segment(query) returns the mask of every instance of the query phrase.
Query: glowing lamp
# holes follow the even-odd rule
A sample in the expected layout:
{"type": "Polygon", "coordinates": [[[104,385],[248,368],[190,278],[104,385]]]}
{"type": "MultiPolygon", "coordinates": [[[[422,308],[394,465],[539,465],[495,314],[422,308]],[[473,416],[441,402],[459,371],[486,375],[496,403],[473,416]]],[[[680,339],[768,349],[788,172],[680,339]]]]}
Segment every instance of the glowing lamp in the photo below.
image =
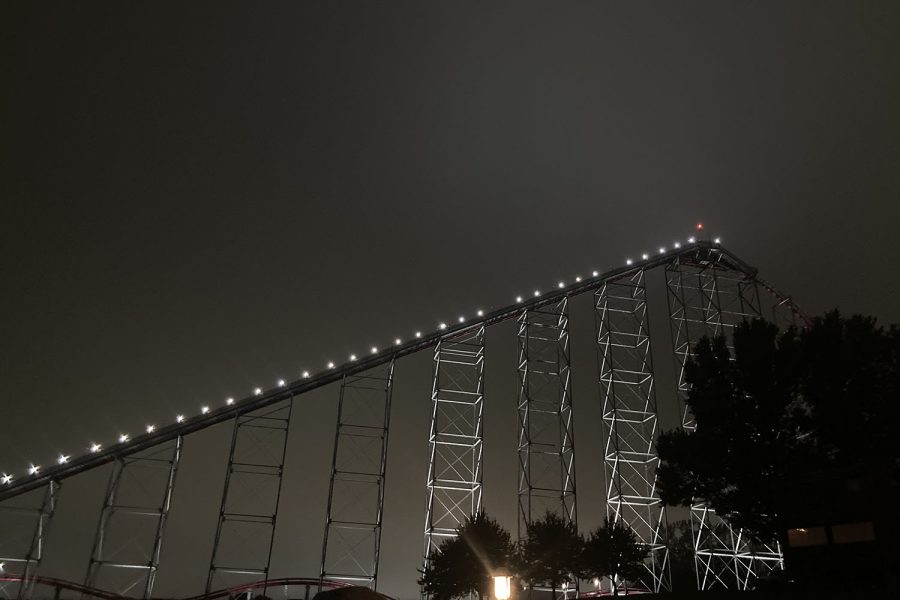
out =
{"type": "Polygon", "coordinates": [[[511,577],[504,571],[496,573],[492,578],[494,583],[494,596],[495,600],[509,600],[511,593],[511,577]]]}

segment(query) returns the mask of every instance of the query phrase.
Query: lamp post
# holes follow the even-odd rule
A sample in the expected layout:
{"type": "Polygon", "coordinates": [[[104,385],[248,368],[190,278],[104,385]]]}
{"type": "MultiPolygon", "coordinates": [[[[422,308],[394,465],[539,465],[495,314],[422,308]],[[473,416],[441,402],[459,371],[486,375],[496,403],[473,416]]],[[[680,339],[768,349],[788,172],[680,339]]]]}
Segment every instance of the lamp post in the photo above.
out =
{"type": "Polygon", "coordinates": [[[494,596],[495,600],[509,600],[511,595],[511,577],[505,569],[500,569],[492,576],[494,584],[494,596]]]}

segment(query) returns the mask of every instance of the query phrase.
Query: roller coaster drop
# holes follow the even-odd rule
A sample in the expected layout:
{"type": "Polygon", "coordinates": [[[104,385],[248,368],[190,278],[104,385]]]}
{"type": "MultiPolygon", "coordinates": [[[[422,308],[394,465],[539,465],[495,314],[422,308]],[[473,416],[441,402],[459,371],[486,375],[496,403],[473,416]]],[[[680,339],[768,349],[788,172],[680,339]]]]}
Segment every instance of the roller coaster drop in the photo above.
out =
{"type": "MultiPolygon", "coordinates": [[[[377,586],[391,398],[396,360],[431,348],[433,355],[432,417],[429,435],[423,559],[471,513],[481,508],[485,339],[485,328],[508,319],[517,320],[519,390],[518,401],[518,528],[520,536],[531,519],[549,509],[575,523],[577,517],[569,353],[569,299],[592,292],[602,409],[607,514],[628,524],[648,550],[644,575],[636,582],[603,582],[605,589],[659,591],[670,589],[665,510],[656,489],[658,419],[648,320],[646,273],[661,268],[665,273],[672,342],[682,406],[688,390],[683,368],[700,336],[728,334],[741,321],[755,317],[806,322],[792,301],[758,278],[756,271],[716,242],[690,240],[615,269],[528,298],[518,297],[514,304],[423,334],[372,353],[280,385],[189,418],[179,417],[174,423],[105,448],[95,444],[84,457],[61,456],[54,467],[0,479],[0,515],[13,523],[0,533],[0,595],[29,599],[37,586],[59,596],[151,598],[185,435],[228,420],[234,423],[227,470],[204,597],[218,597],[258,589],[262,593],[280,586],[341,585],[377,586]],[[290,420],[295,397],[331,383],[341,384],[319,578],[275,581],[269,577],[290,420]],[[38,575],[63,480],[69,477],[113,462],[83,586],[38,575]],[[127,557],[118,552],[124,535],[134,552],[127,557]],[[257,542],[248,552],[247,538],[257,542]]],[[[783,567],[778,545],[753,545],[698,498],[690,508],[697,578],[700,589],[748,589],[757,578],[783,567]]],[[[682,427],[694,427],[690,412],[683,410],[682,427]]]]}

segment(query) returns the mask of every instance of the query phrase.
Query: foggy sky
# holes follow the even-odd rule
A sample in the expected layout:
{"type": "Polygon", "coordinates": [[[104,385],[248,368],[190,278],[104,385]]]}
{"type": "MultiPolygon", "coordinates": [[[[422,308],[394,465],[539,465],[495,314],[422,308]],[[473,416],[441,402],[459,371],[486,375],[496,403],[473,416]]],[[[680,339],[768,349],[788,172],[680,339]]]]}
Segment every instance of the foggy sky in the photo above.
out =
{"type": "MultiPolygon", "coordinates": [[[[22,472],[31,460],[49,464],[59,452],[79,454],[91,439],[110,443],[115,436],[277,381],[451,318],[512,301],[516,294],[612,265],[687,236],[697,220],[812,315],[832,308],[875,315],[884,323],[899,322],[897,266],[900,187],[900,4],[889,2],[698,2],[538,4],[384,3],[111,3],[7,4],[0,8],[0,390],[0,470],[22,472]]],[[[386,514],[382,591],[413,598],[421,537],[430,358],[416,356],[398,370],[386,514]]],[[[276,571],[313,576],[318,560],[337,390],[329,387],[306,400],[304,421],[292,430],[288,489],[297,499],[276,571]]],[[[488,336],[499,350],[487,364],[486,506],[515,528],[514,331],[501,328],[488,336]]],[[[600,472],[589,441],[599,423],[589,304],[573,308],[574,395],[579,429],[579,509],[589,527],[602,515],[600,472]]],[[[187,441],[182,478],[209,492],[213,505],[192,496],[173,509],[172,529],[215,526],[227,434],[209,430],[187,441]]],[[[177,571],[179,554],[208,554],[208,541],[198,534],[168,544],[165,558],[177,571]]],[[[77,515],[80,495],[103,485],[103,475],[67,484],[61,510],[77,515]]],[[[159,576],[164,593],[191,593],[206,575],[159,576]]],[[[72,579],[81,580],[87,557],[73,553],[53,559],[72,579]]],[[[89,540],[96,522],[87,519],[68,532],[89,540]]]]}

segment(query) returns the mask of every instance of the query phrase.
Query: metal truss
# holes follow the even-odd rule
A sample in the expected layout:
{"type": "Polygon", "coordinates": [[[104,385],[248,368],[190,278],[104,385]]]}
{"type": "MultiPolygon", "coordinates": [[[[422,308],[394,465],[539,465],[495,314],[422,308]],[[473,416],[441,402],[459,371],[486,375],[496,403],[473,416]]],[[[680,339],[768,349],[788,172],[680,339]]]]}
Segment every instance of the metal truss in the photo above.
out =
{"type": "MultiPolygon", "coordinates": [[[[624,521],[634,532],[649,553],[644,564],[646,571],[636,584],[653,593],[671,589],[668,556],[665,508],[657,493],[656,476],[659,461],[656,449],[658,422],[646,297],[645,272],[637,269],[630,277],[605,283],[595,294],[595,315],[598,349],[600,386],[603,396],[603,427],[605,479],[607,491],[607,514],[611,519],[624,521]]],[[[625,581],[607,581],[611,592],[627,592],[625,581]]]]}
{"type": "MultiPolygon", "coordinates": [[[[268,581],[280,496],[293,399],[289,399],[249,414],[239,414],[235,419],[217,529],[215,536],[206,588],[207,593],[214,589],[249,583],[260,579],[268,581]]],[[[265,584],[261,594],[265,595],[265,584]]]]}
{"type": "Polygon", "coordinates": [[[0,519],[2,519],[2,535],[0,539],[0,571],[4,576],[0,586],[0,597],[24,600],[31,597],[37,571],[43,558],[48,530],[56,508],[60,487],[58,482],[51,480],[44,487],[16,497],[0,505],[0,519]]]}
{"type": "Polygon", "coordinates": [[[133,596],[132,591],[138,589],[141,598],[151,597],[159,563],[162,541],[175,483],[182,447],[182,437],[136,454],[120,458],[114,462],[101,511],[85,581],[85,587],[107,589],[124,596],[133,596]]]}
{"type": "MultiPolygon", "coordinates": [[[[682,426],[692,431],[696,424],[685,402],[689,392],[689,384],[685,378],[685,367],[700,337],[724,335],[730,342],[734,327],[744,320],[760,317],[762,313],[755,271],[748,271],[731,261],[729,255],[711,247],[698,247],[694,253],[681,255],[666,266],[667,295],[673,345],[678,373],[678,395],[684,406],[682,426]]],[[[698,589],[749,589],[755,579],[783,568],[783,559],[779,544],[754,545],[739,531],[734,530],[700,499],[696,499],[691,506],[691,524],[693,536],[698,589]]]]}
{"type": "Polygon", "coordinates": [[[559,515],[569,522],[577,523],[574,448],[573,417],[570,384],[571,379],[568,319],[568,298],[564,297],[556,303],[522,311],[518,319],[519,373],[518,418],[519,429],[518,448],[519,465],[518,492],[518,538],[523,538],[532,519],[539,518],[548,511],[559,515]]]}
{"type": "Polygon", "coordinates": [[[392,362],[357,375],[345,376],[341,384],[320,575],[321,580],[343,582],[376,588],[380,550],[386,465],[394,364],[392,362]]]}
{"type": "Polygon", "coordinates": [[[424,539],[424,559],[426,564],[431,553],[446,539],[456,536],[456,529],[468,516],[482,509],[482,467],[483,433],[482,424],[484,361],[484,323],[480,323],[458,333],[445,336],[438,341],[433,354],[433,381],[432,400],[433,408],[429,438],[429,465],[426,486],[426,509],[424,539]]]}

